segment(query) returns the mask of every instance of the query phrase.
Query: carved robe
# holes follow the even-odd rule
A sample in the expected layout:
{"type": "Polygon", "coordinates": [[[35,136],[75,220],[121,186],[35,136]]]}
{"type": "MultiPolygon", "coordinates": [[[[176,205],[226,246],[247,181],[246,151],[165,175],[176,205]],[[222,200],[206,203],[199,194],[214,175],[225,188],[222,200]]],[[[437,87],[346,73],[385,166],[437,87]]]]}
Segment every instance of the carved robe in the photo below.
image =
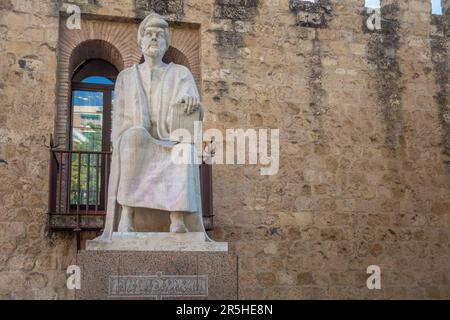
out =
{"type": "MultiPolygon", "coordinates": [[[[197,155],[194,144],[190,145],[191,164],[175,164],[171,158],[172,147],[177,143],[169,140],[170,108],[182,98],[186,96],[200,97],[192,74],[186,67],[172,63],[160,69],[153,81],[150,68],[145,63],[123,70],[116,80],[112,132],[113,151],[108,191],[108,206],[104,232],[101,238],[105,240],[111,239],[113,231],[117,229],[120,213],[120,205],[138,208],[156,209],[165,212],[181,211],[191,213],[185,216],[185,224],[190,232],[205,232],[202,216],[199,169],[194,160],[197,155]]],[[[147,213],[152,215],[150,224],[161,225],[161,219],[168,219],[161,211],[147,213]]]]}

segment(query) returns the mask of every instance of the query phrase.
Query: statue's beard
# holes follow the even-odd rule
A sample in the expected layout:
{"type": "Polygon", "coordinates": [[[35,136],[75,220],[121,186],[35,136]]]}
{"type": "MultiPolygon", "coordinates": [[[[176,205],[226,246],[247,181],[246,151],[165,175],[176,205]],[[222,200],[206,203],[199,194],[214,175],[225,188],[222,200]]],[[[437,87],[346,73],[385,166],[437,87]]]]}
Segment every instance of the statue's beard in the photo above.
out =
{"type": "Polygon", "coordinates": [[[150,57],[154,58],[156,57],[163,56],[165,52],[165,50],[164,46],[152,46],[152,44],[150,42],[145,49],[143,51],[144,55],[150,57]]]}

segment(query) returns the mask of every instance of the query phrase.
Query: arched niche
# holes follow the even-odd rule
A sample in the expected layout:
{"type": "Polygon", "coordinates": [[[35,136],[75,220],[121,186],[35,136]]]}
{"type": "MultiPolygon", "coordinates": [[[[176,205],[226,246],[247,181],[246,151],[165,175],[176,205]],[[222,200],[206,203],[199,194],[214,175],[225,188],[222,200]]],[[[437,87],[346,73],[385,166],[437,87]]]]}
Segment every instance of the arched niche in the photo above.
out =
{"type": "MultiPolygon", "coordinates": [[[[60,22],[60,37],[58,51],[57,93],[57,104],[55,120],[55,143],[62,148],[67,147],[69,127],[68,120],[70,103],[69,99],[71,90],[70,85],[74,71],[87,60],[96,58],[105,60],[112,64],[120,71],[141,61],[142,53],[137,43],[137,34],[140,21],[133,19],[122,19],[118,22],[111,19],[100,20],[84,15],[81,20],[81,29],[69,30],[66,26],[66,20],[63,16],[60,22]]],[[[175,63],[182,64],[190,69],[199,88],[201,87],[201,79],[200,26],[196,24],[169,22],[170,48],[167,54],[167,59],[175,63]]]]}
{"type": "Polygon", "coordinates": [[[70,58],[69,67],[69,74],[73,77],[75,71],[79,69],[81,65],[85,64],[88,61],[99,59],[109,63],[115,67],[119,71],[124,70],[124,61],[122,55],[119,50],[110,43],[103,40],[96,39],[94,40],[87,40],[81,43],[73,50],[70,58]]]}

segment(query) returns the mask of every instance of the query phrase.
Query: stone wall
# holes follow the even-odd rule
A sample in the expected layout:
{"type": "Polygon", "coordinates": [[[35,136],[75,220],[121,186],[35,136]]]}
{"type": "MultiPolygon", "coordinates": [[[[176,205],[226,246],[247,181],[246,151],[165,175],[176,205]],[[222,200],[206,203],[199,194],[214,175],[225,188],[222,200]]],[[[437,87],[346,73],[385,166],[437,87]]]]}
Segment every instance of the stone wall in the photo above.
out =
{"type": "MultiPolygon", "coordinates": [[[[450,166],[450,116],[448,102],[448,16],[431,16],[429,0],[382,1],[382,30],[370,33],[365,26],[364,0],[320,1],[314,5],[295,0],[177,0],[171,1],[71,1],[79,4],[83,13],[105,17],[112,21],[128,18],[142,18],[150,7],[164,14],[171,20],[201,24],[202,100],[207,109],[205,126],[217,128],[280,128],[280,172],[273,176],[261,176],[257,166],[214,166],[215,240],[228,241],[240,258],[240,298],[450,298],[450,166]],[[366,268],[373,264],[381,266],[382,290],[368,291],[366,268]]],[[[0,7],[0,160],[0,191],[0,298],[72,298],[73,294],[65,290],[65,268],[74,261],[76,247],[73,235],[45,231],[48,169],[48,136],[55,130],[57,57],[61,1],[3,0],[0,7]]]]}
{"type": "Polygon", "coordinates": [[[0,298],[12,298],[16,299],[29,298],[71,298],[73,294],[65,290],[65,268],[75,260],[74,237],[68,234],[49,234],[46,230],[46,222],[49,155],[48,149],[50,133],[54,130],[55,98],[57,58],[56,53],[58,42],[58,6],[56,2],[44,1],[8,1],[1,1],[0,10],[0,130],[0,158],[8,162],[0,164],[0,298]]]}

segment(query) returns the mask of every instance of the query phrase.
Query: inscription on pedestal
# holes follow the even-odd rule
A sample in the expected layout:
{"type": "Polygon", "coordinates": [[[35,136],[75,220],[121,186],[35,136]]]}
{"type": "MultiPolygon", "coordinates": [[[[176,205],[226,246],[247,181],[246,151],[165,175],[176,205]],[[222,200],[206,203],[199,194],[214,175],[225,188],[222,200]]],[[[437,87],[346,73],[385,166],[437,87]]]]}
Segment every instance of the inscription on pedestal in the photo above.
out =
{"type": "Polygon", "coordinates": [[[108,296],[111,298],[152,298],[159,299],[167,297],[187,297],[208,298],[208,275],[164,275],[159,271],[155,276],[109,276],[109,292],[108,296]]]}
{"type": "Polygon", "coordinates": [[[128,300],[132,299],[143,300],[161,299],[166,300],[178,299],[197,300],[221,300],[238,299],[238,259],[235,254],[226,252],[181,252],[127,251],[82,251],[78,253],[76,265],[80,266],[81,274],[80,290],[76,290],[76,299],[86,300],[97,299],[128,300]]]}

